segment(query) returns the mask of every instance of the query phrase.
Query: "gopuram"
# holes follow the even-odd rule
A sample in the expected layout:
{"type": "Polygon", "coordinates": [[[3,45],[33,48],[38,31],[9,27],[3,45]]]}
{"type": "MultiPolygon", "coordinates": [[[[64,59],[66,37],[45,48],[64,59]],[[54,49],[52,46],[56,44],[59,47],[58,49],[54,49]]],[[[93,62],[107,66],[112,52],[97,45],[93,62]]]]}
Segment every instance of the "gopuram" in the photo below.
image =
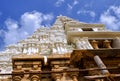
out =
{"type": "Polygon", "coordinates": [[[65,16],[58,16],[56,19],[55,23],[50,27],[41,27],[36,30],[33,34],[25,39],[20,41],[16,44],[14,44],[7,46],[5,50],[0,52],[0,81],[120,81],[120,32],[116,32],[105,29],[105,28],[104,24],[97,24],[81,22],[65,16]]]}

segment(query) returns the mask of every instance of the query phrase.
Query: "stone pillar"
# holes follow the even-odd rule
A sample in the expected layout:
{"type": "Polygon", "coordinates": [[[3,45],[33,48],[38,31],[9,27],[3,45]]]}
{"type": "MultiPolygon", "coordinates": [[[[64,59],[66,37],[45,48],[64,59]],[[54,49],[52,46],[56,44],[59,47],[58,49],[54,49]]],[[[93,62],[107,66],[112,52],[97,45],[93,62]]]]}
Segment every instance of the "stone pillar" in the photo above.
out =
{"type": "Polygon", "coordinates": [[[61,75],[60,74],[56,74],[55,78],[56,80],[57,81],[61,81],[61,75]]]}
{"type": "MultiPolygon", "coordinates": [[[[61,73],[52,73],[52,78],[56,81],[61,81],[61,73]]],[[[62,69],[61,70],[59,65],[54,65],[52,69],[52,71],[56,71],[54,72],[58,71],[61,71],[62,69]]]]}
{"type": "MultiPolygon", "coordinates": [[[[97,56],[94,56],[94,59],[96,63],[100,69],[106,69],[106,67],[104,63],[102,61],[99,56],[95,55],[97,56]]],[[[109,71],[107,70],[101,70],[102,74],[109,74],[109,71]]]]}
{"type": "Polygon", "coordinates": [[[29,78],[29,74],[24,74],[24,76],[21,81],[30,81],[29,78]]]}
{"type": "Polygon", "coordinates": [[[83,48],[80,41],[78,41],[80,40],[76,41],[76,48],[79,49],[83,49],[83,48]]]}
{"type": "Polygon", "coordinates": [[[106,39],[103,43],[103,46],[107,48],[112,48],[110,44],[111,42],[107,40],[106,39]]]}
{"type": "Polygon", "coordinates": [[[61,76],[61,81],[65,81],[66,79],[66,72],[64,72],[62,78],[61,76]]]}
{"type": "Polygon", "coordinates": [[[93,48],[88,39],[88,37],[84,37],[83,39],[85,43],[84,45],[86,46],[86,49],[93,49],[93,48]]]}
{"type": "MultiPolygon", "coordinates": [[[[70,69],[69,67],[69,70],[76,70],[72,72],[69,72],[69,75],[72,79],[72,81],[78,81],[79,69],[80,68],[74,68],[72,65],[70,69]]],[[[80,76],[80,78],[81,78],[81,77],[80,76]]]]}
{"type": "Polygon", "coordinates": [[[113,41],[113,45],[112,43],[113,48],[120,48],[120,37],[116,37],[113,41]]]}
{"type": "Polygon", "coordinates": [[[52,73],[52,78],[56,81],[61,81],[61,74],[59,73],[52,73]]]}
{"type": "Polygon", "coordinates": [[[72,40],[75,45],[77,49],[81,49],[80,42],[79,38],[73,38],[73,40],[72,40]]]}
{"type": "Polygon", "coordinates": [[[77,76],[75,75],[72,76],[73,81],[78,81],[77,76]]]}
{"type": "Polygon", "coordinates": [[[94,49],[99,49],[98,45],[98,41],[94,40],[92,41],[91,42],[91,43],[94,49]]]}

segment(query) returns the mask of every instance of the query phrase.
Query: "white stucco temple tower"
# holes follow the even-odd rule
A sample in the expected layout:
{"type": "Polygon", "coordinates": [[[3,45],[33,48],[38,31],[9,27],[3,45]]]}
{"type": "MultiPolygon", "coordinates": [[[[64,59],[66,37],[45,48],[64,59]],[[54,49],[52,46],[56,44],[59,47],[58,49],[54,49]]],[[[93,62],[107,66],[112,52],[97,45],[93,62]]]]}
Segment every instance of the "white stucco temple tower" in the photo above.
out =
{"type": "Polygon", "coordinates": [[[16,44],[14,44],[7,46],[5,50],[0,52],[0,81],[2,81],[5,79],[9,79],[6,81],[60,81],[119,81],[120,77],[120,69],[118,69],[120,64],[120,32],[116,32],[110,31],[106,29],[104,24],[87,23],[78,21],[68,17],[64,16],[58,16],[56,19],[55,23],[50,27],[40,27],[30,36],[23,40],[21,40],[16,44]],[[2,75],[5,74],[7,75],[2,75]],[[111,75],[114,74],[113,76],[111,75]]]}

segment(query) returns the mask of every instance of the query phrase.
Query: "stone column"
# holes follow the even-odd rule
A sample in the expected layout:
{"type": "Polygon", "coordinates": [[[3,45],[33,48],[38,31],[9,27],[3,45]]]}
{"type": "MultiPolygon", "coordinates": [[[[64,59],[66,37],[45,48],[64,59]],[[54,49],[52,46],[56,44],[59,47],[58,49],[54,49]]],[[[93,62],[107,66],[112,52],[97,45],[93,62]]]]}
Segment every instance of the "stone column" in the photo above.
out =
{"type": "Polygon", "coordinates": [[[77,76],[73,75],[72,77],[73,81],[78,81],[77,76]]]}
{"type": "Polygon", "coordinates": [[[66,79],[66,72],[64,72],[62,78],[61,76],[61,81],[65,81],[66,79]]]}
{"type": "Polygon", "coordinates": [[[111,42],[107,40],[106,39],[103,43],[103,46],[107,48],[112,48],[110,44],[111,42]]]}
{"type": "Polygon", "coordinates": [[[80,40],[77,40],[76,43],[76,48],[79,49],[83,49],[82,42],[81,44],[80,40]]]}
{"type": "MultiPolygon", "coordinates": [[[[52,78],[56,81],[61,81],[61,73],[52,73],[52,78]]],[[[57,71],[61,71],[62,69],[61,70],[59,65],[55,65],[51,68],[53,69],[51,70],[56,72],[57,71]]]]}
{"type": "Polygon", "coordinates": [[[54,73],[53,72],[52,77],[55,81],[61,81],[61,74],[59,73],[54,73]]]}
{"type": "Polygon", "coordinates": [[[55,76],[56,81],[61,81],[61,79],[60,74],[56,74],[56,78],[55,76]]]}
{"type": "Polygon", "coordinates": [[[113,45],[112,43],[113,48],[120,48],[120,37],[116,37],[113,41],[113,45]]]}
{"type": "Polygon", "coordinates": [[[75,45],[77,49],[81,49],[79,38],[73,38],[73,40],[72,40],[75,45]]]}
{"type": "MultiPolygon", "coordinates": [[[[97,56],[94,56],[94,59],[96,63],[100,69],[106,69],[106,67],[104,63],[102,61],[99,56],[95,55],[97,56]]],[[[101,70],[102,74],[109,74],[109,71],[107,70],[101,70]]]]}
{"type": "Polygon", "coordinates": [[[92,41],[91,42],[91,43],[94,49],[99,49],[98,45],[98,41],[94,40],[92,41]]]}
{"type": "MultiPolygon", "coordinates": [[[[72,67],[68,69],[71,70],[76,70],[72,72],[69,72],[69,76],[72,78],[72,81],[78,81],[79,69],[80,68],[74,68],[74,66],[70,66],[72,67]]],[[[81,78],[81,77],[80,76],[80,78],[81,78]]]]}
{"type": "Polygon", "coordinates": [[[24,76],[21,81],[30,81],[29,78],[29,74],[24,74],[24,76]]]}

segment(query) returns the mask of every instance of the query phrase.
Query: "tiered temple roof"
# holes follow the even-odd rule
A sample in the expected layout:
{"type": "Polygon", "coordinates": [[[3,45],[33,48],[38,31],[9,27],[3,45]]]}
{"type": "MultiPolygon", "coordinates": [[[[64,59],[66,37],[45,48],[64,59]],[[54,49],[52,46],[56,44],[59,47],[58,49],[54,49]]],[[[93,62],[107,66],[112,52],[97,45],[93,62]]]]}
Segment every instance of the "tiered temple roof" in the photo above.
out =
{"type": "MultiPolygon", "coordinates": [[[[18,60],[22,59],[23,56],[22,64],[24,64],[23,62],[24,60],[33,58],[40,59],[38,58],[42,59],[41,62],[37,64],[41,64],[40,66],[44,65],[41,63],[42,62],[47,61],[44,63],[51,63],[51,67],[53,71],[55,70],[52,68],[56,68],[57,67],[56,64],[61,66],[60,67],[64,69],[63,64],[65,67],[70,68],[67,66],[71,64],[78,69],[85,68],[83,69],[90,68],[91,68],[92,64],[87,64],[89,65],[88,66],[84,66],[88,63],[85,58],[85,62],[81,63],[83,64],[83,66],[75,63],[81,62],[80,63],[82,62],[80,58],[84,58],[82,57],[88,58],[90,61],[90,63],[93,63],[93,58],[92,61],[90,59],[93,57],[95,58],[96,64],[102,63],[105,69],[106,67],[103,63],[100,59],[99,56],[94,56],[95,54],[90,54],[95,52],[93,50],[97,51],[96,53],[99,55],[99,53],[103,52],[105,52],[105,53],[112,49],[114,49],[117,51],[116,54],[119,58],[118,50],[120,49],[120,32],[115,32],[106,30],[104,25],[102,24],[93,24],[82,22],[80,22],[71,18],[64,16],[58,16],[54,24],[50,27],[41,27],[36,30],[32,35],[23,40],[21,40],[16,44],[14,44],[7,46],[5,50],[1,52],[0,53],[0,73],[10,73],[18,68],[20,68],[23,66],[18,66],[16,65],[21,63],[14,63],[18,60]],[[89,50],[90,53],[86,54],[87,53],[86,51],[81,51],[84,50],[89,50]],[[79,55],[78,52],[81,54],[82,53],[84,53],[86,55],[79,55]],[[100,49],[102,51],[100,52],[99,51],[100,49]],[[56,65],[53,67],[52,66],[52,65],[56,65]],[[62,63],[64,63],[61,65],[60,64],[62,63]],[[91,58],[89,59],[88,57],[89,57],[91,58]],[[64,64],[68,64],[66,65],[64,65],[64,64]],[[79,68],[77,67],[80,66],[79,68]],[[13,57],[13,61],[12,59],[13,57]],[[60,59],[60,63],[59,61],[60,59]]],[[[86,78],[91,78],[88,76],[86,76],[86,78]]],[[[102,66],[99,66],[101,70],[102,66]]],[[[80,76],[83,76],[81,73],[80,76]]],[[[104,57],[100,55],[102,58],[104,57]]],[[[2,77],[0,76],[0,78],[4,78],[2,77]]],[[[81,80],[79,79],[79,81],[83,81],[81,80]]],[[[72,81],[76,81],[78,80],[74,80],[72,81]]],[[[44,66],[41,68],[46,67],[44,66]]]]}

